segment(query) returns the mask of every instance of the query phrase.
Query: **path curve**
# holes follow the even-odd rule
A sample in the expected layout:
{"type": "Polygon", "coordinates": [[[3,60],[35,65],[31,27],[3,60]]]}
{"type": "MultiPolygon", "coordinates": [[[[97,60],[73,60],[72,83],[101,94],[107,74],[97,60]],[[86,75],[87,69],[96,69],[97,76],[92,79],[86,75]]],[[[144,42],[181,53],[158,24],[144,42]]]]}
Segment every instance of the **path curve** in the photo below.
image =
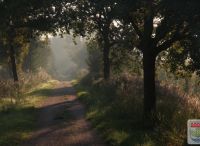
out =
{"type": "Polygon", "coordinates": [[[38,130],[32,133],[30,140],[26,141],[22,146],[105,146],[105,145],[95,131],[91,127],[90,123],[86,120],[84,116],[85,112],[85,108],[77,99],[76,93],[72,86],[67,82],[62,82],[57,85],[55,89],[52,90],[48,97],[42,104],[38,106],[39,111],[38,126],[38,130]],[[64,119],[63,114],[64,112],[68,112],[71,118],[68,120],[64,119]]]}

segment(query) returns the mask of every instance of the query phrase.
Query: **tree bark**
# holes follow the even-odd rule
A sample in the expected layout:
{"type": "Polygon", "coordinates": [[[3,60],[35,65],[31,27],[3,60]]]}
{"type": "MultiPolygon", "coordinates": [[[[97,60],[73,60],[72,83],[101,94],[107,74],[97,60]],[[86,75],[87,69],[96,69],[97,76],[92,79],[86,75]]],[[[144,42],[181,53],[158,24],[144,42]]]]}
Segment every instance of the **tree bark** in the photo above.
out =
{"type": "Polygon", "coordinates": [[[148,126],[152,127],[154,125],[154,121],[156,110],[156,99],[155,82],[155,64],[156,56],[152,53],[149,51],[143,53],[143,63],[144,81],[144,117],[146,120],[144,121],[148,120],[148,126]]]}
{"type": "Polygon", "coordinates": [[[14,82],[18,82],[18,77],[16,64],[15,53],[14,48],[12,43],[14,42],[9,42],[10,44],[10,55],[11,67],[13,76],[14,82]]]}
{"type": "Polygon", "coordinates": [[[108,40],[105,40],[104,42],[103,55],[104,60],[103,58],[104,64],[104,78],[105,80],[109,80],[110,78],[110,58],[109,57],[110,49],[109,45],[108,40]]]}
{"type": "Polygon", "coordinates": [[[13,79],[16,84],[18,81],[17,67],[16,64],[15,52],[14,45],[14,40],[16,33],[15,35],[15,30],[11,20],[10,20],[8,25],[10,26],[10,27],[7,33],[8,33],[8,37],[9,49],[9,54],[11,66],[12,73],[13,75],[13,79]]]}
{"type": "Polygon", "coordinates": [[[184,92],[185,91],[187,94],[189,91],[189,86],[190,88],[189,83],[189,77],[185,77],[184,81],[185,80],[184,92]]]}

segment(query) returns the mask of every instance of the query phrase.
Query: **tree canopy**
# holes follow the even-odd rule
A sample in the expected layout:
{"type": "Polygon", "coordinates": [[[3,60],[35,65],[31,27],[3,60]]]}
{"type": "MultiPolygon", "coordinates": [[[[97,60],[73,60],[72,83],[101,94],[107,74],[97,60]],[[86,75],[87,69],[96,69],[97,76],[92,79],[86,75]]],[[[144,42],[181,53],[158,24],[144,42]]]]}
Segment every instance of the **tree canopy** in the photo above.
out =
{"type": "Polygon", "coordinates": [[[18,1],[10,0],[0,0],[0,12],[2,15],[0,18],[0,36],[1,48],[5,48],[6,44],[8,46],[15,80],[17,80],[15,57],[17,45],[12,41],[21,36],[28,42],[28,39],[43,32],[49,32],[54,33],[59,32],[60,34],[73,32],[74,36],[78,35],[87,36],[90,38],[98,40],[99,48],[103,53],[103,65],[104,79],[109,81],[110,77],[111,63],[113,63],[120,57],[127,58],[127,50],[130,51],[137,52],[136,55],[142,57],[143,65],[144,87],[144,113],[145,117],[148,117],[156,112],[155,69],[156,71],[155,63],[160,59],[169,64],[171,71],[181,70],[200,73],[200,57],[199,40],[200,34],[199,30],[200,22],[200,4],[198,0],[117,0],[58,0],[48,0],[44,1],[34,0],[22,0],[18,1]]]}

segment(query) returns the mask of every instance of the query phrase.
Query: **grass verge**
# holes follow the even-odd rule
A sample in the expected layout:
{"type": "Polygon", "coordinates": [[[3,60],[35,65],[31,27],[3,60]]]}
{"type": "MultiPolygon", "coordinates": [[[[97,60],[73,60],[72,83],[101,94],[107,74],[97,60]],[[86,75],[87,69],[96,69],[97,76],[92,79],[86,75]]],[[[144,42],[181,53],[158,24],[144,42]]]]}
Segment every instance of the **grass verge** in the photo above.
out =
{"type": "Polygon", "coordinates": [[[30,135],[31,131],[33,131],[36,127],[37,110],[35,107],[37,104],[45,98],[45,96],[40,95],[40,96],[32,94],[30,93],[40,90],[45,90],[51,88],[55,85],[56,81],[48,81],[50,82],[43,83],[33,88],[28,92],[26,93],[20,103],[19,103],[9,106],[9,108],[3,108],[4,106],[9,104],[9,100],[7,99],[1,102],[0,105],[0,133],[0,145],[3,146],[19,146],[22,141],[27,139],[30,135]]]}
{"type": "Polygon", "coordinates": [[[91,121],[93,126],[100,132],[107,143],[112,146],[186,146],[187,120],[192,119],[200,118],[199,107],[200,103],[197,104],[195,97],[190,97],[186,95],[183,95],[178,91],[172,88],[162,85],[157,85],[157,114],[158,118],[156,126],[153,130],[145,130],[143,127],[143,120],[142,116],[143,102],[143,93],[142,80],[136,77],[134,77],[127,80],[121,79],[114,79],[109,82],[105,82],[100,80],[91,82],[83,80],[79,84],[75,85],[79,99],[86,105],[87,109],[87,118],[91,121]]]}

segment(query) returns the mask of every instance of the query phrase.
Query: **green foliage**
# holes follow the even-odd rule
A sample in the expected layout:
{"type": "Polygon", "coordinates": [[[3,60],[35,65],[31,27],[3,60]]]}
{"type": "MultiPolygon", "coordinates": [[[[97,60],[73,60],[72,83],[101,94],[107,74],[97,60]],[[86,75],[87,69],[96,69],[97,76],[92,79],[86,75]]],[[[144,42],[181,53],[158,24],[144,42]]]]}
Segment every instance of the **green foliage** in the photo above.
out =
{"type": "Polygon", "coordinates": [[[29,137],[29,133],[35,128],[36,110],[32,107],[19,107],[21,108],[14,109],[10,109],[5,112],[1,111],[0,114],[1,117],[0,122],[0,145],[7,146],[19,146],[22,140],[24,140],[29,137]]]}
{"type": "Polygon", "coordinates": [[[26,1],[24,0],[15,1],[3,0],[0,4],[0,11],[2,15],[0,19],[1,24],[0,25],[0,48],[4,54],[5,58],[11,58],[9,63],[13,65],[12,66],[13,77],[15,81],[18,81],[18,71],[21,71],[21,69],[24,59],[28,52],[28,44],[31,38],[33,38],[41,34],[48,32],[55,33],[58,28],[58,24],[62,28],[59,16],[62,10],[58,8],[63,5],[58,1],[54,1],[50,0],[42,2],[35,0],[26,1]]]}
{"type": "Polygon", "coordinates": [[[116,46],[116,47],[112,49],[111,54],[111,58],[113,74],[116,75],[116,74],[121,75],[119,74],[127,72],[131,73],[141,75],[142,71],[142,61],[141,52],[135,49],[131,49],[121,48],[120,46],[116,46]]]}
{"type": "Polygon", "coordinates": [[[94,78],[99,77],[100,73],[101,75],[102,61],[102,54],[99,48],[98,43],[95,39],[94,40],[90,40],[87,45],[88,56],[87,63],[89,70],[90,73],[94,75],[92,76],[96,77],[94,78]]]}

